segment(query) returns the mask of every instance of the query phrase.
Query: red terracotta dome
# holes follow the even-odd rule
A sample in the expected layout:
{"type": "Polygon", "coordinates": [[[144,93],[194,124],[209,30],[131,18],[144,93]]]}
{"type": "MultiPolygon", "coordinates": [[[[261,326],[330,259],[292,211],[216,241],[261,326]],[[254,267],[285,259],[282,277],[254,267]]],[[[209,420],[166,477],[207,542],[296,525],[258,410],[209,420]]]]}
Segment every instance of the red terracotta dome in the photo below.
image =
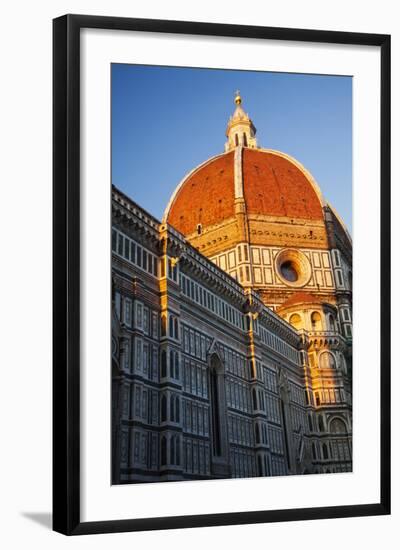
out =
{"type": "Polygon", "coordinates": [[[170,224],[185,235],[195,232],[199,222],[204,227],[216,224],[227,218],[234,216],[234,194],[233,190],[234,174],[234,152],[231,151],[203,164],[192,172],[188,176],[180,186],[172,198],[172,202],[166,220],[170,224]]]}
{"type": "Polygon", "coordinates": [[[315,190],[303,171],[286,157],[275,153],[256,150],[244,149],[243,160],[243,170],[244,192],[248,214],[262,214],[298,218],[323,220],[323,215],[320,201],[315,190]]]}
{"type": "Polygon", "coordinates": [[[323,220],[322,199],[318,188],[311,176],[295,159],[276,151],[255,148],[239,147],[205,162],[190,173],[177,188],[166,210],[164,220],[186,236],[196,232],[199,223],[204,228],[218,224],[234,216],[235,200],[238,196],[238,188],[245,201],[247,216],[255,215],[313,220],[323,220]]]}

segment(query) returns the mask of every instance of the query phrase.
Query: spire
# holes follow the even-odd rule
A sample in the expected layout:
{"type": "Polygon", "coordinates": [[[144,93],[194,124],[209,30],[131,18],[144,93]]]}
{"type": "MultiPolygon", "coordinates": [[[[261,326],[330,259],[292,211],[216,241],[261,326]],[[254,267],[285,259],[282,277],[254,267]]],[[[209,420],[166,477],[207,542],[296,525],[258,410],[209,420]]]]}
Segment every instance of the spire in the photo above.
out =
{"type": "Polygon", "coordinates": [[[235,94],[234,102],[236,106],[235,110],[228,123],[226,133],[228,140],[225,145],[225,151],[228,151],[238,146],[242,146],[252,148],[257,148],[257,141],[255,137],[256,129],[248,114],[243,110],[242,103],[242,98],[238,89],[235,94]]]}

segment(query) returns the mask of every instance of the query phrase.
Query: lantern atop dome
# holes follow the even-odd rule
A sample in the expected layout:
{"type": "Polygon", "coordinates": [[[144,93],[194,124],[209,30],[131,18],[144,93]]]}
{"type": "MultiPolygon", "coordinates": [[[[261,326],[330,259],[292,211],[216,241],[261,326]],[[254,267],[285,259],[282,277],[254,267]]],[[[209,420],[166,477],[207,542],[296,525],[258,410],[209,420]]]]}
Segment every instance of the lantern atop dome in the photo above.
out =
{"type": "Polygon", "coordinates": [[[228,151],[237,147],[257,148],[257,141],[255,137],[256,129],[248,114],[243,110],[242,103],[242,98],[238,89],[235,94],[234,103],[236,104],[236,108],[232,116],[230,117],[227,128],[226,133],[228,140],[225,145],[225,151],[228,151]]]}

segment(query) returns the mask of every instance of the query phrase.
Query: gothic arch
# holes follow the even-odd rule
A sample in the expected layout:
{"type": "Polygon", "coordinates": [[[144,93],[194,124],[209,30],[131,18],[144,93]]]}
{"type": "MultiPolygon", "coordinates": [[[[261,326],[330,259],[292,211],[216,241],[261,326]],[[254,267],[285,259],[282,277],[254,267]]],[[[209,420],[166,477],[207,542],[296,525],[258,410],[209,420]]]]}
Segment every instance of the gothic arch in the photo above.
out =
{"type": "Polygon", "coordinates": [[[208,361],[211,367],[211,363],[213,356],[217,356],[216,357],[221,365],[221,368],[223,368],[224,362],[222,357],[220,353],[219,347],[216,339],[213,339],[212,343],[207,351],[208,361]]]}
{"type": "Polygon", "coordinates": [[[337,366],[335,357],[333,353],[327,350],[323,350],[319,355],[318,362],[320,368],[329,369],[327,368],[335,369],[337,366]]]}
{"type": "Polygon", "coordinates": [[[335,417],[330,420],[329,427],[329,432],[334,433],[347,434],[347,425],[343,418],[339,417],[335,417]]]}

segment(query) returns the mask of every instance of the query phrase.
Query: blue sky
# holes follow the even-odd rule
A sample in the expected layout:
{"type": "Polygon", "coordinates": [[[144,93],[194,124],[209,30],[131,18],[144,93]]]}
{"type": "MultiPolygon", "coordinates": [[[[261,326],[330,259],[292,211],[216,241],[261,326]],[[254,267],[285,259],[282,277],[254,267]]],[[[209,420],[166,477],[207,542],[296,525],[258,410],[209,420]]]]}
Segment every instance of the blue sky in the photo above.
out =
{"type": "Polygon", "coordinates": [[[328,200],[337,210],[351,232],[352,201],[352,77],[162,67],[112,64],[112,183],[160,220],[174,188],[187,173],[200,163],[224,150],[226,124],[234,109],[234,92],[239,89],[243,99],[243,107],[249,114],[257,129],[258,144],[263,147],[279,150],[293,156],[311,172],[328,200]]]}

